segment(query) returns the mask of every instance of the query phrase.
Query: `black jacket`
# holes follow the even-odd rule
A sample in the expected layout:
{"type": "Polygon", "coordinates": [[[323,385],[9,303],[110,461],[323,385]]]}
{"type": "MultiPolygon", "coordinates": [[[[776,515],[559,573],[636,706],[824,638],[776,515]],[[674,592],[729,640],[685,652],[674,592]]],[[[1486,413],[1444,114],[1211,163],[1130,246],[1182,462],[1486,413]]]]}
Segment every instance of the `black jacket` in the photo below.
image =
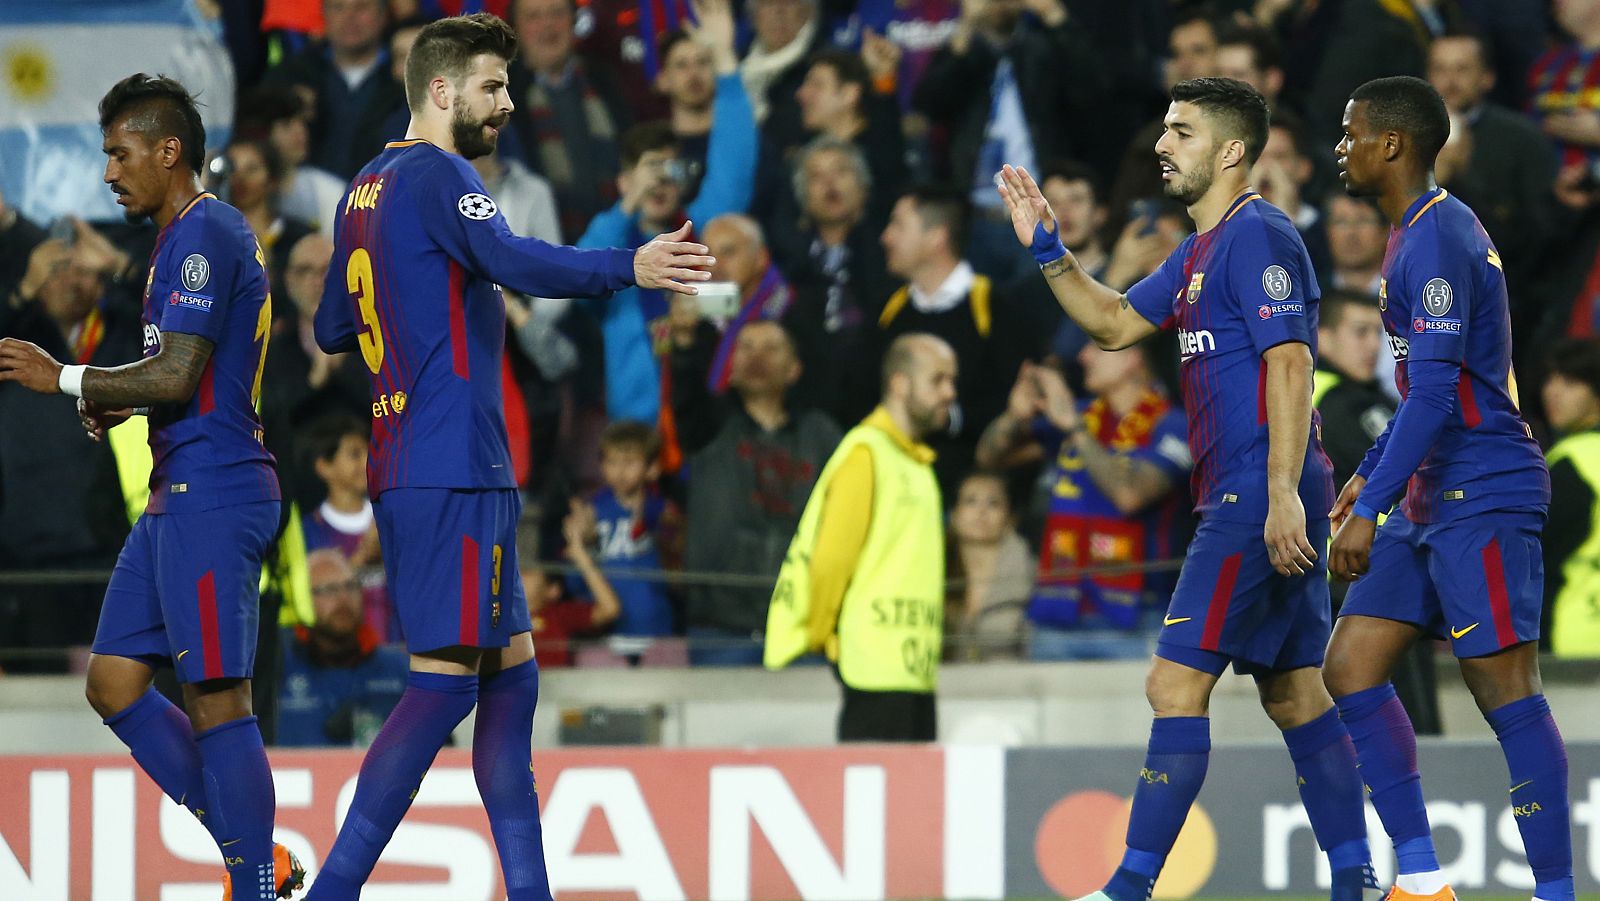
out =
{"type": "Polygon", "coordinates": [[[1323,394],[1317,407],[1322,423],[1321,437],[1324,449],[1333,465],[1334,482],[1336,491],[1351,477],[1396,410],[1396,406],[1380,387],[1376,379],[1363,381],[1350,378],[1327,367],[1319,366],[1319,378],[1332,374],[1339,379],[1338,383],[1323,394]]]}

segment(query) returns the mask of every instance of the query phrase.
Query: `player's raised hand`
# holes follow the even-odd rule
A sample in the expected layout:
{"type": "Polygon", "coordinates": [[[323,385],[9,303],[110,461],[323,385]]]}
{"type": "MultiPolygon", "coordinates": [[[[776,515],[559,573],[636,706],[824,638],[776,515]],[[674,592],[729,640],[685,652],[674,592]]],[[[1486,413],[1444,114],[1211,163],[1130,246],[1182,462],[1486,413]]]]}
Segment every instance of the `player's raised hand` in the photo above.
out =
{"type": "Polygon", "coordinates": [[[128,419],[134,412],[131,408],[109,409],[102,405],[80,397],[77,401],[77,410],[82,424],[88,437],[97,442],[102,441],[106,431],[128,419]]]}
{"type": "Polygon", "coordinates": [[[636,250],[634,257],[634,276],[636,285],[642,288],[667,290],[682,294],[698,294],[697,287],[685,282],[706,281],[712,276],[706,268],[715,264],[715,258],[709,255],[709,249],[704,245],[685,241],[692,231],[692,222],[686,221],[676,231],[658,236],[636,250]]]}
{"type": "Polygon", "coordinates": [[[1348,515],[1335,535],[1330,548],[1329,572],[1342,581],[1352,582],[1368,571],[1370,564],[1370,554],[1376,531],[1376,522],[1359,515],[1348,515]]]}
{"type": "Polygon", "coordinates": [[[1313,570],[1318,554],[1307,539],[1306,515],[1303,505],[1297,494],[1291,492],[1271,498],[1264,530],[1264,540],[1268,550],[1269,561],[1277,572],[1286,576],[1299,575],[1313,570]]]}
{"type": "Polygon", "coordinates": [[[14,338],[0,339],[0,382],[12,381],[38,393],[47,394],[59,393],[59,379],[63,366],[49,354],[35,344],[14,338]]]}
{"type": "Polygon", "coordinates": [[[1059,225],[1052,209],[1033,179],[1025,169],[1015,168],[1007,163],[996,177],[996,185],[1010,215],[1018,241],[1026,247],[1032,247],[1036,238],[1036,226],[1043,226],[1044,232],[1059,235],[1059,225]]]}
{"type": "Polygon", "coordinates": [[[1336,532],[1340,529],[1346,519],[1352,511],[1355,503],[1366,483],[1366,478],[1358,474],[1352,476],[1342,488],[1329,514],[1331,527],[1336,532]]]}

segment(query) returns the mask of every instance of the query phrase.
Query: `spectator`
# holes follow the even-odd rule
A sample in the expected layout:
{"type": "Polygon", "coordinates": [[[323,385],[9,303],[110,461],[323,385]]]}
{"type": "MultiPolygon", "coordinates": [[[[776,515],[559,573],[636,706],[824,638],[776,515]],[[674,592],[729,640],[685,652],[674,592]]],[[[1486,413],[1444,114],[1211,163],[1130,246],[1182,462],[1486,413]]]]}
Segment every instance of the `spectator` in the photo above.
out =
{"type": "MultiPolygon", "coordinates": [[[[889,207],[902,192],[907,178],[905,142],[901,130],[899,109],[890,92],[883,92],[874,87],[881,74],[869,70],[862,57],[842,50],[826,50],[814,56],[796,93],[806,134],[824,135],[853,144],[867,162],[873,191],[868,198],[868,218],[879,223],[886,221],[889,207]]],[[[866,49],[888,51],[887,55],[880,54],[880,71],[892,75],[898,64],[898,48],[883,38],[869,39],[866,49]]]]}
{"type": "Polygon", "coordinates": [[[1543,629],[1545,647],[1561,657],[1600,658],[1600,565],[1600,345],[1592,340],[1565,340],[1554,345],[1547,359],[1547,377],[1542,391],[1545,410],[1553,429],[1560,437],[1548,453],[1552,491],[1543,543],[1545,573],[1543,629]]]}
{"type": "MultiPolygon", "coordinates": [[[[402,15],[398,4],[391,4],[391,11],[396,19],[388,30],[389,72],[394,81],[403,86],[405,82],[405,72],[410,54],[423,28],[432,20],[416,14],[402,15]]],[[[409,128],[411,116],[408,106],[400,106],[389,113],[382,126],[382,135],[386,142],[403,140],[409,128]]],[[[510,151],[514,156],[521,152],[514,132],[503,132],[497,140],[497,147],[503,152],[510,151]]]]}
{"type": "MultiPolygon", "coordinates": [[[[315,232],[303,237],[290,248],[283,282],[288,302],[276,306],[274,328],[263,381],[262,409],[269,448],[280,462],[280,476],[294,456],[290,443],[293,429],[329,415],[366,417],[370,402],[369,370],[358,354],[327,355],[317,346],[313,332],[313,318],[324,289],[334,247],[327,237],[315,232]]],[[[284,488],[298,499],[308,499],[287,483],[284,488]]]]}
{"type": "Polygon", "coordinates": [[[1032,264],[1016,241],[993,181],[1003,162],[1034,169],[1038,160],[1077,155],[1074,134],[1084,112],[1093,109],[1110,84],[1092,37],[1072,23],[1061,0],[1038,0],[1028,5],[1034,15],[1025,17],[1021,0],[963,0],[961,18],[948,44],[936,52],[916,91],[916,105],[933,123],[949,130],[948,167],[936,167],[936,175],[962,187],[978,209],[970,252],[977,270],[998,278],[1009,278],[1032,264]]]}
{"type": "Polygon", "coordinates": [[[1131,658],[1148,654],[1155,619],[1164,610],[1176,580],[1169,573],[1138,571],[1069,577],[1058,574],[1089,566],[1132,566],[1174,558],[1188,535],[1186,478],[1192,468],[1183,413],[1163,394],[1148,357],[1149,344],[1109,353],[1089,343],[1080,354],[1090,401],[1078,403],[1057,371],[1047,366],[1026,366],[1019,375],[1005,411],[984,433],[978,463],[991,467],[1043,455],[1054,461],[1047,477],[1050,496],[1039,561],[1039,585],[1026,611],[1034,627],[1030,641],[1030,657],[1051,660],[1131,658]]]}
{"type": "MultiPolygon", "coordinates": [[[[688,518],[685,566],[692,572],[713,571],[774,579],[817,476],[839,439],[839,429],[823,414],[813,410],[794,411],[786,399],[803,369],[793,343],[781,324],[767,320],[752,321],[739,330],[733,346],[728,396],[716,397],[707,388],[713,346],[700,322],[693,298],[679,296],[674,302],[673,403],[689,461],[688,518]]],[[[759,665],[770,587],[691,585],[688,591],[688,630],[691,662],[697,665],[759,665]]]]}
{"type": "Polygon", "coordinates": [[[1281,47],[1272,32],[1251,21],[1225,29],[1218,37],[1209,74],[1235,79],[1249,84],[1262,94],[1275,118],[1278,111],[1278,99],[1283,87],[1284,75],[1281,63],[1281,47]]]}
{"type": "Polygon", "coordinates": [[[244,215],[265,255],[270,290],[282,291],[290,248],[314,229],[308,222],[283,216],[280,211],[280,190],[287,172],[283,160],[271,144],[264,141],[236,140],[227,146],[225,153],[229,166],[226,194],[227,200],[244,215]]]}
{"type": "Polygon", "coordinates": [[[387,595],[377,530],[367,488],[367,457],[368,429],[362,421],[351,417],[333,417],[313,424],[300,444],[326,497],[301,523],[307,552],[329,547],[337,549],[358,575],[361,586],[364,622],[385,642],[401,641],[400,623],[394,616],[387,595]]]}
{"type": "Polygon", "coordinates": [[[1334,485],[1344,486],[1396,411],[1396,403],[1378,386],[1377,365],[1385,344],[1384,328],[1381,314],[1372,297],[1359,292],[1334,289],[1322,297],[1318,327],[1318,357],[1314,378],[1313,405],[1321,415],[1323,448],[1333,464],[1334,485]]]}
{"type": "Polygon", "coordinates": [[[876,380],[872,322],[892,289],[879,236],[882,228],[867,217],[866,207],[872,179],[863,155],[853,144],[825,135],[811,141],[797,157],[792,180],[800,214],[793,220],[775,225],[769,233],[779,268],[797,288],[796,308],[787,321],[804,338],[800,344],[825,347],[827,359],[811,359],[799,390],[808,404],[828,412],[835,422],[856,422],[870,410],[876,380]]]}
{"type": "MultiPolygon", "coordinates": [[[[1110,258],[1104,245],[1102,232],[1107,219],[1107,212],[1097,174],[1081,162],[1064,160],[1047,163],[1041,171],[1041,191],[1056,214],[1062,241],[1074,255],[1083,271],[1097,280],[1103,280],[1110,258]]],[[[1061,360],[1075,362],[1079,352],[1088,340],[1083,331],[1065,315],[1046,281],[1036,272],[1025,272],[1007,286],[1004,293],[1019,300],[1019,305],[1040,334],[1050,334],[1049,353],[1061,360]]]]}
{"type": "Polygon", "coordinates": [[[311,111],[298,91],[288,86],[260,86],[240,104],[238,136],[248,139],[264,139],[276,151],[282,162],[283,176],[278,186],[278,210],[284,217],[301,220],[318,228],[331,228],[337,208],[344,198],[345,181],[309,163],[311,111]]]}
{"type": "Polygon", "coordinates": [[[1330,148],[1342,138],[1342,116],[1349,96],[1358,86],[1378,77],[1424,74],[1426,49],[1433,27],[1427,20],[1431,15],[1435,25],[1444,21],[1433,13],[1437,3],[1395,3],[1388,0],[1342,0],[1338,3],[1298,4],[1308,14],[1301,44],[1291,40],[1285,58],[1291,66],[1285,78],[1304,89],[1295,93],[1302,101],[1298,108],[1307,116],[1307,130],[1313,147],[1330,148]]]}
{"type": "Polygon", "coordinates": [[[996,295],[988,278],[974,272],[973,266],[961,257],[969,212],[963,191],[920,187],[900,198],[882,237],[890,272],[910,282],[890,296],[878,319],[880,346],[887,346],[901,335],[920,332],[935,335],[954,348],[962,364],[955,408],[944,433],[926,436],[938,455],[934,465],[944,497],[954,498],[957,481],[971,466],[974,448],[982,428],[1005,408],[1007,391],[1023,359],[1030,356],[1028,344],[1041,341],[1041,336],[1025,336],[1026,322],[1008,300],[996,295]]]}
{"type": "Polygon", "coordinates": [[[752,0],[746,7],[754,37],[739,68],[756,121],[776,147],[789,148],[801,142],[804,129],[796,94],[808,72],[808,63],[823,45],[825,36],[818,20],[818,0],[752,0]]]}
{"type": "Polygon", "coordinates": [[[960,484],[948,527],[950,546],[946,555],[951,590],[946,612],[946,658],[958,661],[1020,658],[1023,644],[1024,608],[1031,593],[1037,564],[1017,530],[1004,476],[981,469],[966,476],[960,484]]]}
{"type": "Polygon", "coordinates": [[[1556,143],[1561,169],[1587,169],[1600,159],[1600,95],[1591,88],[1600,76],[1600,25],[1600,0],[1570,0],[1554,5],[1555,18],[1562,31],[1571,39],[1567,44],[1550,48],[1534,65],[1528,76],[1530,95],[1529,110],[1545,131],[1556,143]]]}
{"type": "MultiPolygon", "coordinates": [[[[703,0],[698,5],[700,24],[667,33],[661,43],[662,68],[656,79],[656,89],[668,98],[671,130],[677,142],[678,157],[685,165],[684,200],[691,203],[697,196],[701,182],[709,167],[723,165],[742,166],[728,158],[714,161],[711,151],[714,123],[738,133],[737,151],[722,143],[718,146],[732,157],[748,157],[752,181],[757,152],[756,125],[750,101],[738,72],[734,44],[735,25],[728,0],[703,0]]],[[[737,209],[742,212],[749,205],[748,192],[737,209]]]]}
{"type": "MultiPolygon", "coordinates": [[[[0,194],[0,333],[9,334],[6,325],[10,318],[24,306],[25,300],[16,295],[22,286],[35,248],[47,239],[46,232],[5,202],[5,198],[0,194]]],[[[30,285],[30,298],[37,290],[38,284],[30,285]]]]}
{"type": "Polygon", "coordinates": [[[754,220],[742,214],[728,213],[713,219],[704,229],[703,240],[716,262],[711,271],[713,280],[735,284],[739,293],[739,309],[732,319],[722,326],[709,368],[704,377],[710,391],[717,396],[728,388],[733,352],[739,334],[748,323],[764,320],[779,320],[786,316],[793,305],[794,293],[772,262],[759,226],[754,220]]]}
{"type": "MultiPolygon", "coordinates": [[[[646,639],[674,634],[674,612],[661,574],[677,533],[679,517],[675,507],[662,496],[657,485],[660,438],[653,428],[640,422],[618,421],[608,426],[601,440],[601,470],[604,486],[587,501],[574,501],[571,507],[574,522],[568,528],[586,544],[594,544],[593,557],[602,569],[622,568],[628,573],[604,573],[607,584],[618,596],[620,611],[611,632],[622,638],[646,639]]],[[[569,579],[569,586],[579,597],[596,598],[586,579],[569,579]]],[[[613,645],[619,653],[640,654],[649,641],[613,645]]],[[[578,550],[578,557],[590,552],[587,548],[578,550]]]]}
{"type": "Polygon", "coordinates": [[[267,73],[266,83],[292,85],[311,99],[316,111],[313,119],[311,163],[347,181],[383,149],[385,119],[405,103],[403,87],[390,73],[383,39],[388,17],[384,0],[324,0],[325,40],[282,62],[267,73]]]}
{"type": "Polygon", "coordinates": [[[1382,214],[1372,200],[1349,196],[1341,189],[1329,195],[1325,204],[1323,216],[1328,243],[1330,269],[1325,277],[1318,280],[1330,287],[1358,292],[1372,296],[1379,295],[1382,266],[1387,245],[1388,233],[1382,214]]]}
{"type": "Polygon", "coordinates": [[[507,223],[516,234],[534,237],[552,243],[562,243],[555,196],[550,181],[532,172],[519,161],[496,150],[471,160],[471,164],[507,219],[507,223]]]}
{"type": "Polygon", "coordinates": [[[569,512],[563,523],[568,558],[578,570],[592,601],[575,600],[566,596],[563,580],[548,575],[539,553],[538,529],[529,523],[518,529],[518,561],[524,592],[530,611],[536,656],[540,668],[570,666],[574,655],[573,642],[604,631],[620,614],[620,601],[591,555],[583,531],[586,525],[581,511],[569,512]]]}
{"type": "MultiPolygon", "coordinates": [[[[666,123],[646,123],[631,128],[621,140],[622,169],[617,179],[621,199],[612,207],[594,218],[578,245],[584,247],[639,247],[648,235],[670,230],[683,221],[685,181],[675,138],[666,123]]],[[[613,420],[628,419],[656,424],[661,411],[661,385],[654,322],[664,322],[669,307],[659,291],[629,288],[598,304],[585,305],[593,312],[603,333],[607,416],[613,420]]],[[[690,220],[704,223],[725,213],[741,211],[748,203],[755,158],[750,127],[739,129],[740,116],[720,117],[711,137],[713,167],[709,170],[697,197],[686,207],[690,220]]]]}
{"type": "Polygon", "coordinates": [[[277,703],[277,744],[281,746],[368,746],[405,691],[410,664],[404,649],[386,645],[379,633],[364,619],[361,583],[339,550],[325,546],[306,555],[316,619],[312,623],[282,630],[282,684],[277,703]]]}
{"type": "Polygon", "coordinates": [[[769,608],[764,663],[774,669],[789,665],[807,652],[823,651],[836,665],[844,696],[836,732],[840,741],[934,741],[937,737],[936,689],[942,646],[944,586],[944,536],[938,488],[929,465],[934,453],[923,439],[945,429],[956,394],[957,356],[949,345],[932,335],[907,334],[894,341],[885,355],[881,406],[847,434],[822,470],[784,560],[769,608]]]}
{"type": "MultiPolygon", "coordinates": [[[[1428,54],[1428,79],[1446,101],[1452,120],[1451,134],[1436,160],[1436,181],[1474,209],[1503,259],[1514,300],[1522,293],[1517,289],[1533,279],[1544,246],[1552,230],[1550,197],[1555,171],[1551,144],[1527,118],[1486,99],[1496,83],[1484,37],[1470,32],[1451,32],[1433,41],[1428,54]]],[[[1513,333],[1530,335],[1535,323],[1529,313],[1535,305],[1513,303],[1513,333]]]]}
{"type": "Polygon", "coordinates": [[[1282,210],[1293,222],[1317,271],[1327,272],[1329,264],[1328,238],[1321,220],[1321,213],[1314,204],[1306,201],[1306,190],[1313,180],[1314,169],[1302,122],[1286,109],[1273,113],[1266,143],[1253,169],[1251,179],[1265,200],[1282,210]]]}
{"type": "Polygon", "coordinates": [[[620,166],[617,138],[632,119],[610,69],[591,65],[576,52],[575,11],[571,0],[516,0],[514,22],[519,38],[520,58],[509,68],[510,90],[516,101],[512,121],[530,167],[550,181],[557,199],[562,242],[576,241],[593,217],[617,200],[615,174],[620,166]]]}

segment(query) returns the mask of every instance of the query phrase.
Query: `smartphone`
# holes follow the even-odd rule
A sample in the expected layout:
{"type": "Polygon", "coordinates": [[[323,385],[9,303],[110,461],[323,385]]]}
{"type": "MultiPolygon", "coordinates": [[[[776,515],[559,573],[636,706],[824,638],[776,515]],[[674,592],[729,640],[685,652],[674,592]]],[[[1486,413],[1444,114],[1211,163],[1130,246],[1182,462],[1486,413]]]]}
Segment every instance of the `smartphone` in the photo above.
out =
{"type": "Polygon", "coordinates": [[[740,307],[740,292],[737,284],[730,281],[711,281],[698,284],[696,297],[702,318],[720,322],[731,320],[737,315],[740,307]]]}
{"type": "Polygon", "coordinates": [[[1138,233],[1141,237],[1153,234],[1157,227],[1157,220],[1161,211],[1161,201],[1153,198],[1145,198],[1133,202],[1130,206],[1130,218],[1143,222],[1138,233]]]}

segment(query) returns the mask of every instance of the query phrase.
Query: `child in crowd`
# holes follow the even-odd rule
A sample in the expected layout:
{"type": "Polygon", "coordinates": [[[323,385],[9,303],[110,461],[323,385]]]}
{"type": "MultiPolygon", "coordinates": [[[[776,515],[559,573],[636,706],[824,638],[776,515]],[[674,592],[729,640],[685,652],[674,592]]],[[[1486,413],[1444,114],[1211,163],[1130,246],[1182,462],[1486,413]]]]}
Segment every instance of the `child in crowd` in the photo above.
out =
{"type": "Polygon", "coordinates": [[[315,422],[302,441],[314,472],[326,489],[326,499],[302,523],[307,554],[329,546],[342,552],[361,581],[364,623],[385,643],[401,641],[399,617],[392,616],[371,500],[368,496],[366,472],[369,434],[365,424],[351,416],[332,416],[315,422]]]}
{"type": "Polygon", "coordinates": [[[572,641],[601,632],[615,620],[621,611],[618,596],[595,563],[583,538],[584,531],[593,525],[575,511],[564,518],[563,532],[567,538],[568,558],[578,570],[593,602],[566,597],[563,581],[546,572],[539,545],[539,530],[536,523],[524,522],[518,530],[518,563],[532,622],[536,658],[541,668],[571,666],[574,654],[572,641]]]}
{"type": "Polygon", "coordinates": [[[1032,591],[1036,562],[1018,531],[1003,475],[981,469],[966,476],[959,485],[956,503],[950,514],[947,555],[950,590],[945,630],[949,659],[968,660],[1021,657],[1023,610],[1032,591]]]}

